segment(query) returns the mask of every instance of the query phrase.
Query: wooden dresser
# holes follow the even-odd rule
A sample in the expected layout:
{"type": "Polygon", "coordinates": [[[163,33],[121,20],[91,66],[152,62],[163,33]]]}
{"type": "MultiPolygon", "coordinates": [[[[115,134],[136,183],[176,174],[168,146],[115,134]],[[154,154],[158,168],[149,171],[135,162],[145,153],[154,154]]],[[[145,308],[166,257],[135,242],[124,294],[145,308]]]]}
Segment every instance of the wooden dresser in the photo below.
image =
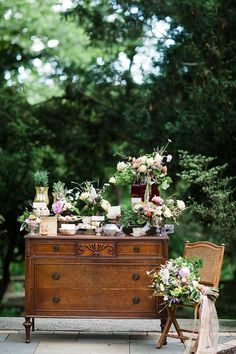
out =
{"type": "Polygon", "coordinates": [[[163,263],[168,257],[168,236],[144,236],[140,237],[122,236],[100,237],[93,235],[59,236],[39,236],[26,235],[25,240],[25,320],[26,342],[30,343],[30,329],[32,324],[34,328],[34,318],[41,317],[90,318],[159,318],[165,316],[164,311],[160,312],[161,304],[160,298],[151,297],[152,289],[148,288],[150,281],[146,272],[163,263]]]}

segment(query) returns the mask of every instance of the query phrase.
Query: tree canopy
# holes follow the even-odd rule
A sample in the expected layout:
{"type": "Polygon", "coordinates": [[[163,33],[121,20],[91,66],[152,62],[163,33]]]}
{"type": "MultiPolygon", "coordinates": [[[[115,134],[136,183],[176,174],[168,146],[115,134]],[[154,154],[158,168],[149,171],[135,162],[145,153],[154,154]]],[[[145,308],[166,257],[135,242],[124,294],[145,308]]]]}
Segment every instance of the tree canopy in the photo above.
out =
{"type": "MultiPolygon", "coordinates": [[[[16,218],[33,195],[32,173],[39,168],[48,169],[50,181],[61,179],[69,184],[73,180],[80,181],[98,179],[105,182],[113,173],[117,159],[113,153],[118,152],[133,156],[152,151],[154,147],[163,145],[169,137],[172,141],[170,152],[175,156],[170,173],[177,182],[176,174],[179,170],[177,150],[181,149],[193,154],[201,154],[215,157],[218,165],[228,164],[224,172],[227,177],[233,175],[236,159],[234,150],[236,133],[236,40],[235,36],[236,16],[236,6],[234,0],[171,0],[165,1],[143,0],[132,1],[114,0],[35,1],[23,0],[11,0],[0,3],[0,115],[1,119],[0,140],[0,163],[2,167],[0,178],[0,214],[6,219],[0,226],[2,234],[1,243],[5,246],[2,255],[2,296],[8,283],[10,262],[23,253],[23,240],[19,234],[16,218]]],[[[199,194],[193,189],[196,199],[199,194]]]]}

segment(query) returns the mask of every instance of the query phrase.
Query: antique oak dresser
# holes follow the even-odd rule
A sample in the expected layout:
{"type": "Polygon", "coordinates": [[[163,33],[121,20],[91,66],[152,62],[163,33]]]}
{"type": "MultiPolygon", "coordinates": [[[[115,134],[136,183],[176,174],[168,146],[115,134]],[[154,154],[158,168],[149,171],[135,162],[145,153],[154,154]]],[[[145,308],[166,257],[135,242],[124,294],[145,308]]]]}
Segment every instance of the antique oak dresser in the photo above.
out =
{"type": "Polygon", "coordinates": [[[146,272],[165,262],[168,256],[168,235],[134,237],[122,235],[118,236],[107,236],[103,237],[94,235],[54,236],[26,235],[25,240],[25,321],[26,343],[30,343],[30,328],[34,329],[34,319],[39,317],[88,318],[160,318],[165,316],[164,311],[160,312],[162,299],[155,297],[151,297],[153,291],[148,286],[150,282],[146,272]]]}

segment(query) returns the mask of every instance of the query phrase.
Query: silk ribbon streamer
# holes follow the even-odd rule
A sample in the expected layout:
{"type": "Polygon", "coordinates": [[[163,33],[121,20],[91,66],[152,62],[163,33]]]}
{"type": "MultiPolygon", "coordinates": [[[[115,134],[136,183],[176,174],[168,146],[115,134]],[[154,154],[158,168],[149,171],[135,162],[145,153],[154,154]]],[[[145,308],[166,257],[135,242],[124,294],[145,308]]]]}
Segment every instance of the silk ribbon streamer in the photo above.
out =
{"type": "MultiPolygon", "coordinates": [[[[211,288],[202,286],[202,293],[200,301],[200,327],[198,337],[198,341],[197,350],[194,354],[217,354],[217,346],[219,331],[219,326],[217,314],[214,301],[210,300],[209,295],[211,295],[211,288]]],[[[192,352],[193,338],[193,334],[195,330],[196,324],[196,312],[195,314],[194,325],[194,329],[192,335],[188,340],[184,354],[189,354],[192,352]]]]}

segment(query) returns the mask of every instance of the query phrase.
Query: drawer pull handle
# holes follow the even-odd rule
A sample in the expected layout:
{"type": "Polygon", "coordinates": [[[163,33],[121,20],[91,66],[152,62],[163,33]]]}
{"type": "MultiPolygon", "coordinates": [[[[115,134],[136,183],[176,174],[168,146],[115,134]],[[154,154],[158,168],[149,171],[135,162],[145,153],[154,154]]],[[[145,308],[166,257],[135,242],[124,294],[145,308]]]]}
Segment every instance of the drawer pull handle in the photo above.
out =
{"type": "Polygon", "coordinates": [[[134,279],[132,280],[136,280],[135,281],[140,279],[140,275],[138,274],[133,274],[132,278],[134,279]]]}
{"type": "Polygon", "coordinates": [[[52,302],[55,303],[59,303],[60,301],[60,297],[59,296],[55,296],[52,298],[52,302]]]}
{"type": "Polygon", "coordinates": [[[137,304],[141,301],[140,300],[138,297],[134,297],[133,299],[133,303],[136,304],[137,304]]]}
{"type": "Polygon", "coordinates": [[[140,252],[140,248],[138,247],[134,247],[133,250],[133,252],[137,253],[140,252]]]}
{"type": "Polygon", "coordinates": [[[52,274],[52,278],[55,280],[58,280],[60,277],[60,273],[59,272],[55,272],[52,274]]]}
{"type": "Polygon", "coordinates": [[[56,244],[56,245],[53,246],[53,250],[54,252],[58,252],[60,250],[60,246],[56,244]]]}

